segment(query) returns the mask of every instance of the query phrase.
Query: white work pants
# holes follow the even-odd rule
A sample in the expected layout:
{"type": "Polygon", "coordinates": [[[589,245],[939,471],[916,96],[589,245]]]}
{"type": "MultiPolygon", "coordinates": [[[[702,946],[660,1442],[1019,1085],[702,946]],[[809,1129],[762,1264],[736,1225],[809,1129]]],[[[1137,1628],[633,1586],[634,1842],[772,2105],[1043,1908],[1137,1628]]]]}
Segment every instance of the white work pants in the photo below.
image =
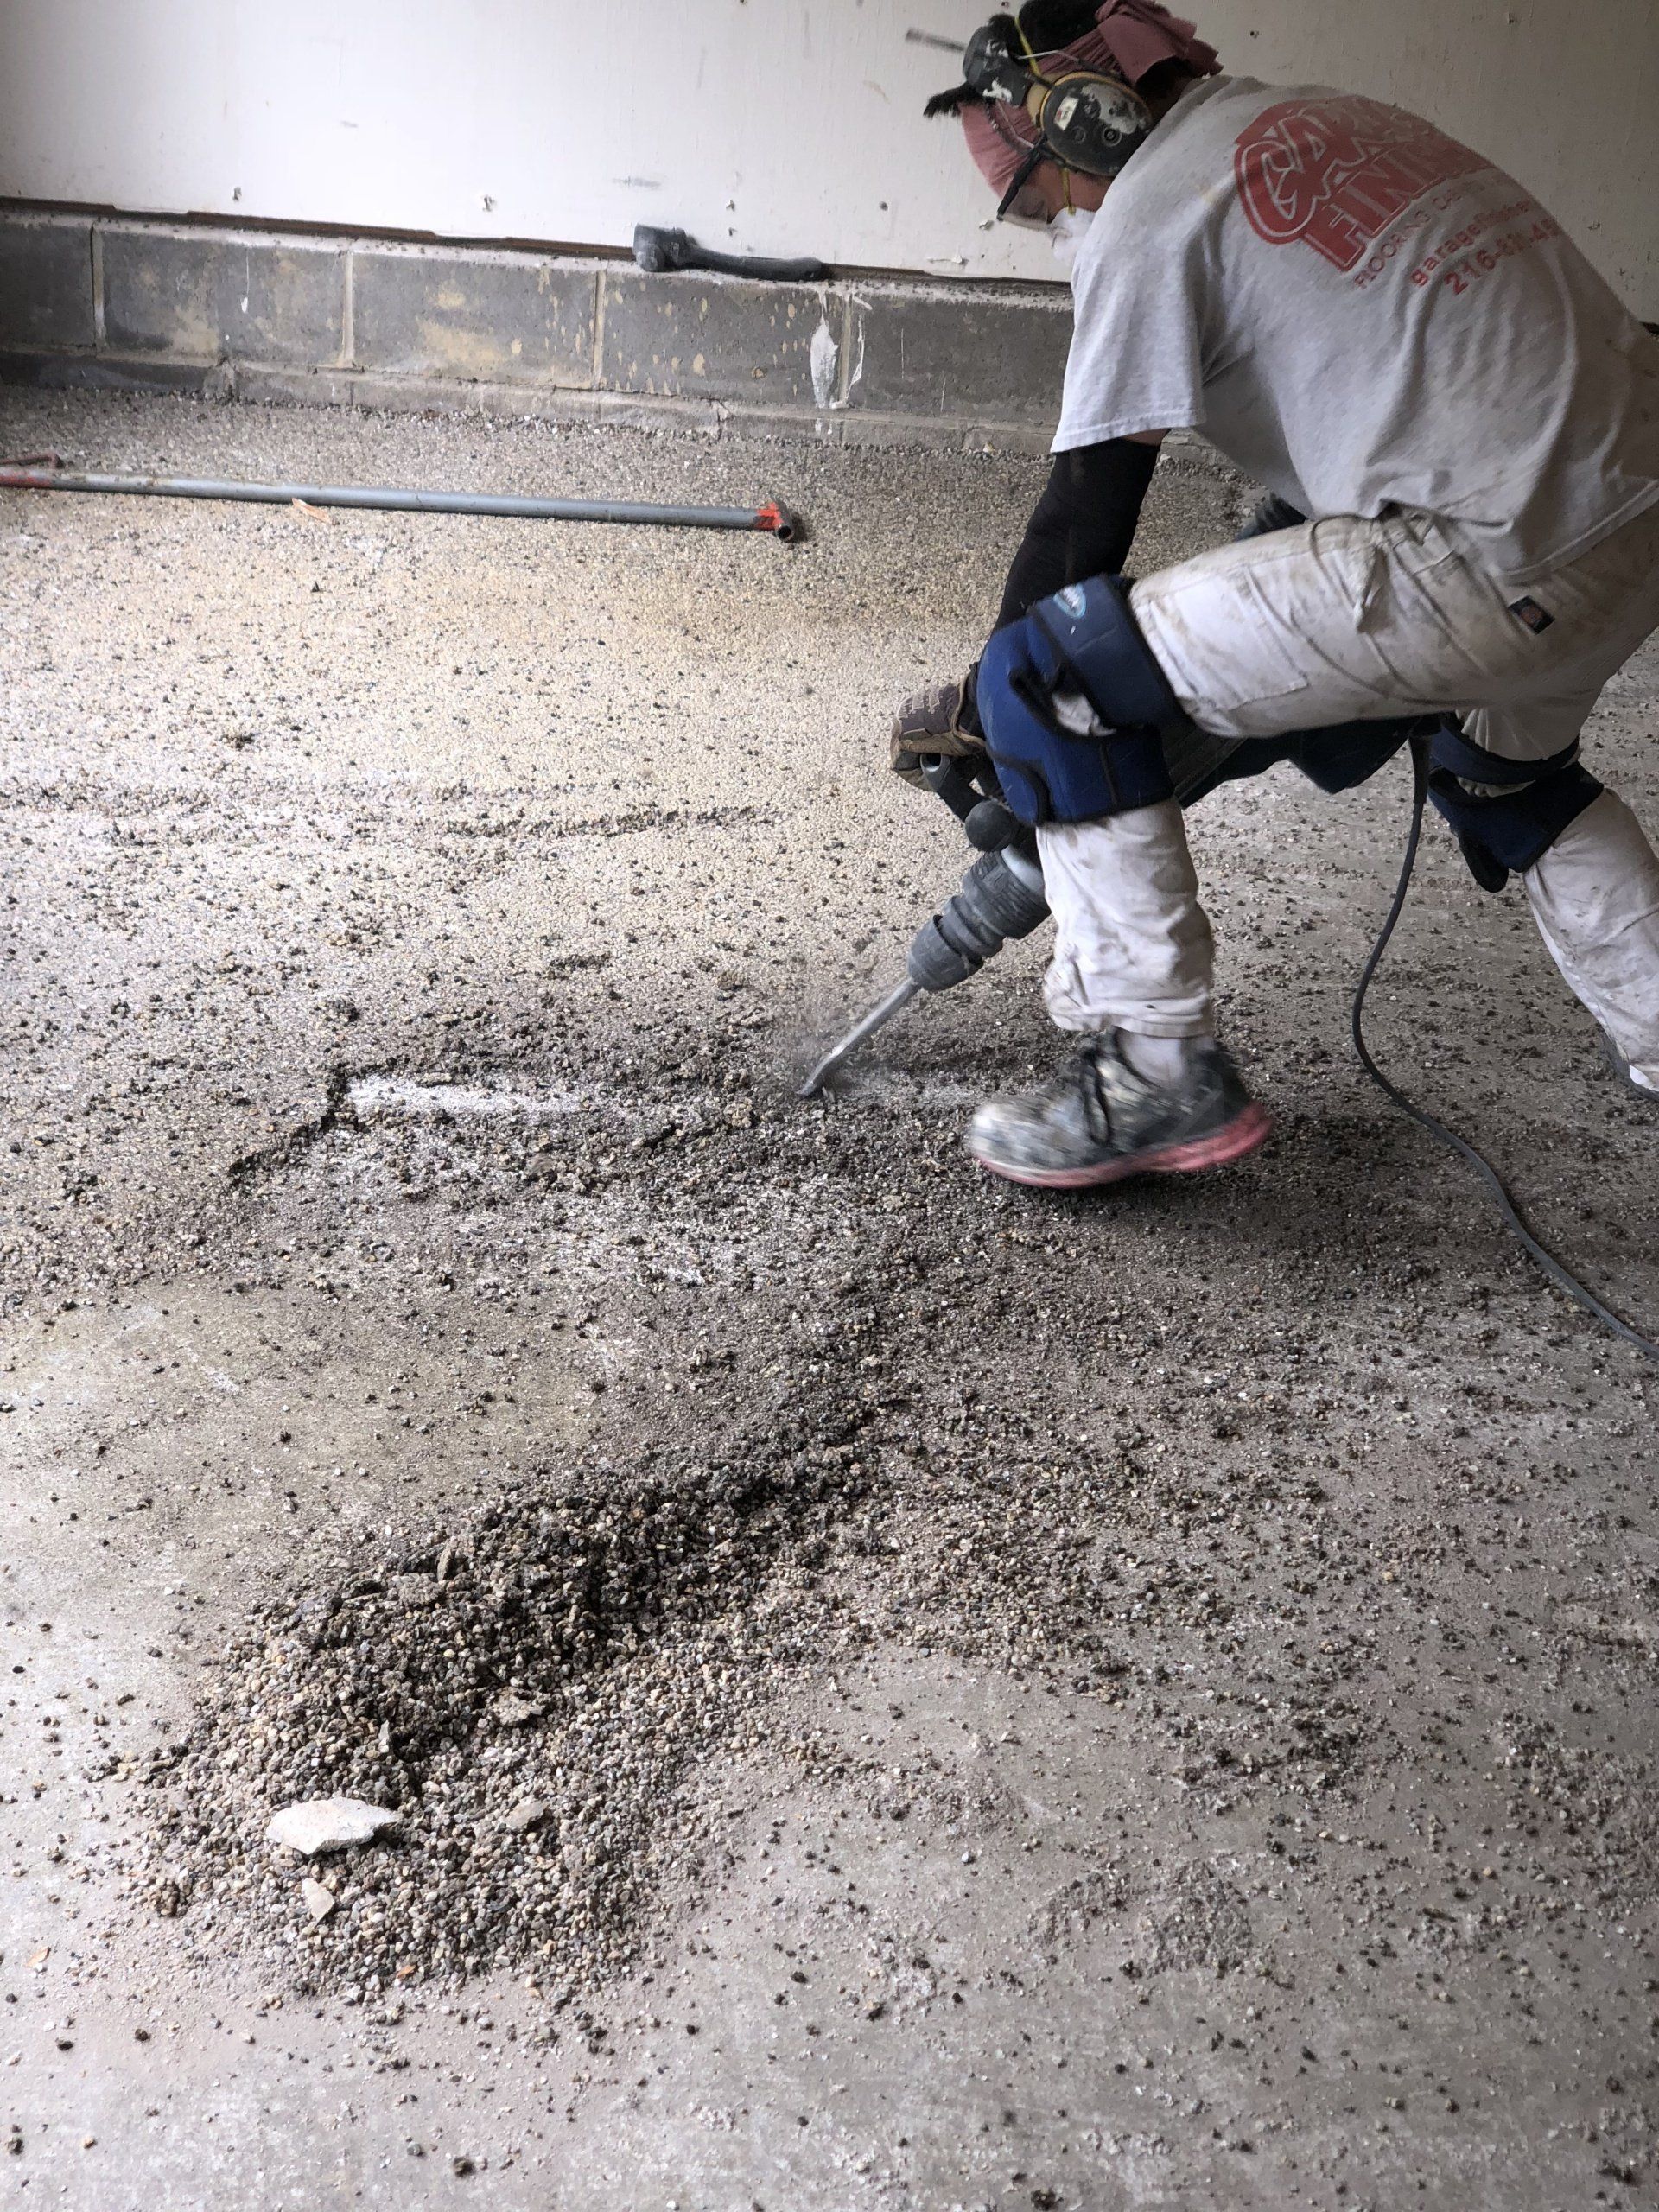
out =
{"type": "MultiPolygon", "coordinates": [[[[1133,587],[1131,607],[1182,708],[1200,731],[1238,740],[1365,720],[1457,710],[1471,741],[1509,760],[1547,759],[1573,741],[1609,678],[1659,625],[1659,506],[1525,588],[1489,577],[1431,516],[1395,512],[1372,522],[1338,517],[1229,546],[1149,577],[1133,587]],[[1535,631],[1510,610],[1523,595],[1553,619],[1535,631]]],[[[1058,1026],[1084,1033],[1121,1027],[1151,1036],[1197,1036],[1211,1032],[1213,949],[1177,805],[1171,802],[1102,822],[1044,828],[1039,840],[1057,938],[1046,995],[1058,1026]]],[[[1639,1079],[1659,1090],[1659,861],[1624,804],[1609,792],[1581,814],[1522,880],[1543,941],[1572,988],[1619,1046],[1639,1079]]]]}

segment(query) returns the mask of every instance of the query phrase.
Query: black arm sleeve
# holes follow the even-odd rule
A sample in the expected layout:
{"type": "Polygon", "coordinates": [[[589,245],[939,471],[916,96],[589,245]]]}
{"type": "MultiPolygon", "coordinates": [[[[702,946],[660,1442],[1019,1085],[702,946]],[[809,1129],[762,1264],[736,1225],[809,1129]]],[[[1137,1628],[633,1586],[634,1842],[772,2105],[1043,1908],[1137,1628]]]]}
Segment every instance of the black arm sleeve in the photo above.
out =
{"type": "Polygon", "coordinates": [[[1102,574],[1119,574],[1128,556],[1158,456],[1158,447],[1127,439],[1119,439],[1056,454],[1051,474],[1010,569],[995,626],[1000,628],[1023,615],[1037,601],[1067,585],[1102,574]]]}

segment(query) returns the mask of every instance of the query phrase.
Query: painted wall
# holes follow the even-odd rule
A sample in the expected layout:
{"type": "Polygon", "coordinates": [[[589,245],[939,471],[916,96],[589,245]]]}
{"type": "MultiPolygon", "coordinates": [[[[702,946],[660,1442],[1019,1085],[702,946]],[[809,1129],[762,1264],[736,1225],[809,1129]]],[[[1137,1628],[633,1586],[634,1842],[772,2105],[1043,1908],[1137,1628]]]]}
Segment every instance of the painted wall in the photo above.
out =
{"type": "MultiPolygon", "coordinates": [[[[436,232],[443,235],[626,246],[636,221],[676,225],[735,251],[815,253],[836,264],[984,276],[1052,276],[1043,240],[981,226],[989,209],[953,126],[921,124],[922,100],[956,76],[951,56],[905,42],[906,25],[962,35],[982,12],[959,0],[0,0],[0,196],[436,232]]],[[[1204,20],[1230,68],[1277,80],[1331,81],[1414,106],[1502,161],[1544,196],[1640,312],[1659,317],[1659,8],[1655,0],[1208,0],[1204,20]]]]}

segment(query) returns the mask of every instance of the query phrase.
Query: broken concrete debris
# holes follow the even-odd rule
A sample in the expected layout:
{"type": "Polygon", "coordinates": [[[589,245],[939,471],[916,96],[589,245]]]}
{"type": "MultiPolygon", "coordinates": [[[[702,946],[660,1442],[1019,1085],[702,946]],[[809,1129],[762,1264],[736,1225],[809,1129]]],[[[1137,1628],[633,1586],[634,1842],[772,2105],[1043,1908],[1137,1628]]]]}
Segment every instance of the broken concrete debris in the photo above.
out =
{"type": "Polygon", "coordinates": [[[855,1332],[782,1423],[769,1419],[710,1465],[605,1470],[575,1485],[533,1476],[512,1497],[412,1541],[352,1547],[326,1593],[307,1608],[284,1597],[223,1660],[219,1688],[188,1734],[156,1756],[157,1857],[190,1881],[189,1934],[215,1931],[290,1982],[389,1987],[528,1964],[553,1986],[591,1989],[633,1956],[666,1877],[700,1867],[715,1845],[692,1783],[713,1754],[754,1748],[779,1688],[823,1649],[825,1597],[797,1563],[863,1494],[864,1471],[844,1457],[858,1414],[845,1404],[843,1368],[855,1373],[863,1338],[855,1332]],[[293,1884],[254,1837],[312,1856],[396,1829],[398,1848],[360,1853],[347,1893],[296,1935],[293,1884]],[[429,1602],[410,1608],[402,1586],[423,1582],[429,1602]]]}
{"type": "Polygon", "coordinates": [[[301,1895],[312,1920],[317,1923],[323,1921],[335,1910],[338,1901],[337,1895],[325,1885],[311,1878],[306,1878],[300,1885],[301,1895]]]}
{"type": "MultiPolygon", "coordinates": [[[[103,2207],[158,2164],[164,2202],[221,2139],[237,2202],[338,2181],[442,2198],[463,2153],[493,2202],[701,2204],[1115,2202],[1129,2176],[1162,2201],[1222,2205],[1501,2202],[1512,2212],[1638,2195],[1652,2177],[1642,1946],[1658,1888],[1651,1748],[1651,1415],[1635,1376],[1451,1234],[1434,1168],[1381,1179],[1301,920],[1348,931],[1380,816],[1328,814],[1275,779],[1259,812],[1204,827],[1238,891],[1229,1027],[1298,1102],[1271,1184],[1042,1208],[959,1180],[949,1144],[978,1091],[1020,1077],[1043,1028],[1030,965],[960,995],[823,1117],[791,1112],[803,974],[822,1031],[880,988],[886,948],[939,880],[944,827],[880,795],[865,754],[882,700],[968,645],[963,595],[992,604],[1038,474],[832,453],[804,486],[838,534],[730,624],[700,620],[709,572],[651,552],[421,555],[391,520],[381,584],[350,589],[340,533],[253,511],[84,500],[34,550],[6,539],[5,720],[53,766],[9,801],[18,955],[5,1273],[39,1307],[10,1319],[0,1401],[29,1423],[6,1497],[54,1633],[8,1681],[4,1971],[0,2169],[103,2207]],[[730,1503],[750,1468],[787,1480],[771,1433],[847,1349],[792,1463],[870,1473],[795,1493],[782,1546],[730,1503]],[[276,1808],[340,1793],[404,1813],[404,1828],[331,1858],[289,1857],[263,1840],[276,1808]],[[226,1125],[316,1124],[338,1046],[320,993],[351,996],[352,1113],[226,1185],[226,1125]],[[767,777],[780,645],[819,686],[799,710],[803,776],[767,777]],[[653,787],[613,791],[618,730],[655,728],[654,689],[676,721],[653,787]],[[79,1735],[107,1705],[113,1755],[95,1831],[78,1805],[79,1735]],[[155,1810],[165,1828],[100,1930],[99,1883],[155,1810]],[[387,577],[475,630],[441,658],[387,577]],[[665,1133],[752,1097],[753,1131],[690,1145],[665,1133]],[[302,537],[327,584],[290,622],[284,565],[302,537]],[[161,578],[194,623],[168,652],[143,619],[161,578]],[[502,637],[549,659],[550,692],[501,679],[502,637]],[[683,1548],[637,1479],[645,1451],[691,1531],[683,1548]],[[531,1647],[580,1601],[568,1664],[540,1670],[531,1647]],[[335,1910],[313,1922],[300,1883],[339,1877],[335,1910]],[[140,1777],[185,1741],[168,1803],[140,1777]],[[261,730],[247,753],[219,741],[217,715],[261,730]],[[493,1702],[510,1690],[545,1712],[510,1727],[493,1702]],[[702,1471],[741,1426],[723,1491],[702,1471]]],[[[479,443],[513,482],[546,459],[519,428],[360,421],[346,410],[193,410],[125,395],[11,401],[185,467],[233,474],[246,440],[283,474],[365,477],[373,444],[453,475],[479,443]]],[[[1637,1101],[1600,1117],[1592,1050],[1542,993],[1504,1079],[1522,1177],[1546,1175],[1567,1129],[1597,1128],[1595,1249],[1652,1272],[1652,1147],[1637,1101]]],[[[1224,536],[1225,487],[1161,469],[1138,566],[1224,536]]],[[[1417,921],[1421,974],[1440,988],[1471,920],[1449,861],[1417,921]]],[[[1435,1082],[1467,1101],[1493,1053],[1480,1022],[1436,1038],[1435,1082]]],[[[1597,748],[1646,761],[1651,686],[1599,714],[1597,748]]],[[[720,458],[643,440],[640,468],[696,470],[687,495],[723,496],[720,458]]]]}
{"type": "Polygon", "coordinates": [[[341,1796],[308,1801],[285,1806],[271,1818],[265,1833],[269,1842],[307,1857],[370,1841],[384,1832],[401,1825],[400,1813],[353,1798],[341,1796]]]}

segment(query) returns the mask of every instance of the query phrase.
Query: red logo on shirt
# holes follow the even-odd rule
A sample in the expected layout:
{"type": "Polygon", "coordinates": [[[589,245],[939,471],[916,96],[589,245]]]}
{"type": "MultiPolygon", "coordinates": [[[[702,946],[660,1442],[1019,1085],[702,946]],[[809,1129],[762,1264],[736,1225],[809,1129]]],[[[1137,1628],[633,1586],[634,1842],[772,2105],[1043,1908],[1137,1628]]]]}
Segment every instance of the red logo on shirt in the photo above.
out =
{"type": "Polygon", "coordinates": [[[1431,188],[1491,166],[1487,160],[1410,113],[1361,97],[1283,103],[1264,111],[1236,143],[1236,176],[1243,208],[1256,233],[1271,245],[1304,241],[1341,271],[1353,270],[1371,245],[1405,209],[1431,188]]]}

